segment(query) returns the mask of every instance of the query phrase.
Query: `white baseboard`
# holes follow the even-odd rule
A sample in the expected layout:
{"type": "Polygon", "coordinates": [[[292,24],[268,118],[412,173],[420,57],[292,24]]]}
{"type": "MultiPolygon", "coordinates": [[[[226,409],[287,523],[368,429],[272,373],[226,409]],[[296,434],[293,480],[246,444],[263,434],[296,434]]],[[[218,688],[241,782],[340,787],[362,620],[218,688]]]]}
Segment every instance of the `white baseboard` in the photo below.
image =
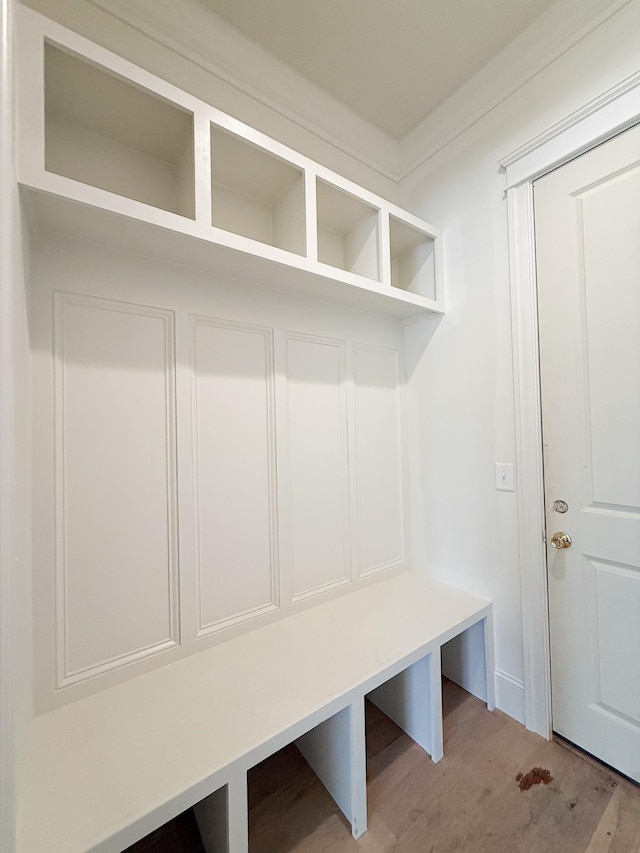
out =
{"type": "Polygon", "coordinates": [[[495,670],[495,679],[496,707],[520,723],[525,724],[525,694],[523,682],[499,670],[495,670]]]}

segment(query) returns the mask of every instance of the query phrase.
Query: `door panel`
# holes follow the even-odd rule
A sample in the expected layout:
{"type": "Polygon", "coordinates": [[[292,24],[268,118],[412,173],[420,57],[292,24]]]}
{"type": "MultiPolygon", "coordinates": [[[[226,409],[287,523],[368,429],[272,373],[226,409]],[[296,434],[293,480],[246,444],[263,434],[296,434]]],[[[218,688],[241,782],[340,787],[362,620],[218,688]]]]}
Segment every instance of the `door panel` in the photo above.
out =
{"type": "Polygon", "coordinates": [[[537,181],[534,189],[539,299],[543,421],[552,665],[553,729],[634,779],[640,780],[640,128],[635,128],[537,181]],[[573,539],[570,549],[554,550],[550,539],[556,531],[566,531],[573,539]],[[570,509],[562,515],[552,508],[557,499],[566,501],[570,509]]]}
{"type": "Polygon", "coordinates": [[[632,167],[603,181],[581,196],[582,230],[579,247],[584,263],[585,330],[591,442],[592,500],[600,504],[640,507],[640,345],[640,171],[632,167]]]}

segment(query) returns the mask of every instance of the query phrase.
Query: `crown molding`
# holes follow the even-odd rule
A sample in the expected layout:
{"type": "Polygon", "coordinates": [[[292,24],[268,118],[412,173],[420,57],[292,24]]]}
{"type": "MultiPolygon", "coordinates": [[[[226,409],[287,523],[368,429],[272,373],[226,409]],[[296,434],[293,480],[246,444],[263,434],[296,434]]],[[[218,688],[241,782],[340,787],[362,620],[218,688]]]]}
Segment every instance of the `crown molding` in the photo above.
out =
{"type": "Polygon", "coordinates": [[[182,0],[179,4],[171,0],[86,0],[89,4],[114,17],[212,74],[219,79],[385,177],[397,182],[399,175],[399,143],[313,83],[302,77],[259,45],[243,36],[240,32],[194,0],[182,0]]]}
{"type": "Polygon", "coordinates": [[[633,0],[611,0],[603,6],[602,0],[560,0],[532,24],[473,77],[400,142],[400,180],[407,178],[449,144],[472,127],[552,63],[633,0]]]}

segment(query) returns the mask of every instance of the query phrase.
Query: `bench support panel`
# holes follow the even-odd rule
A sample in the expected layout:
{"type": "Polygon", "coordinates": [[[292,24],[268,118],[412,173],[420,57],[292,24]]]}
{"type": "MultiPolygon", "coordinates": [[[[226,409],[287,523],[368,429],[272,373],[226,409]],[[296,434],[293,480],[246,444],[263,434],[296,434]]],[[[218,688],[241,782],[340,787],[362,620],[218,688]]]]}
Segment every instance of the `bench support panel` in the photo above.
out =
{"type": "Polygon", "coordinates": [[[248,817],[246,772],[239,771],[234,773],[228,784],[201,801],[194,806],[194,812],[206,853],[248,853],[248,817]]]}
{"type": "Polygon", "coordinates": [[[296,746],[317,775],[351,824],[353,837],[358,839],[367,829],[366,797],[366,759],[365,746],[364,703],[361,699],[328,719],[295,741],[296,746]]]}
{"type": "Polygon", "coordinates": [[[405,669],[368,694],[368,698],[429,754],[434,762],[440,761],[443,754],[441,668],[440,663],[440,652],[439,648],[405,669]]]}

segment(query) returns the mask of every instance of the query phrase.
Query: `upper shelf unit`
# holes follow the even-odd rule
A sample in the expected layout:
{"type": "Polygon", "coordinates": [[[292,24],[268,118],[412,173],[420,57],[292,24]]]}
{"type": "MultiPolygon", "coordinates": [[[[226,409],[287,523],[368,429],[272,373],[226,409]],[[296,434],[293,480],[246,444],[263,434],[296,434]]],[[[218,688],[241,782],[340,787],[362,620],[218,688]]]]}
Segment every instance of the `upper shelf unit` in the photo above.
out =
{"type": "Polygon", "coordinates": [[[405,319],[425,312],[443,314],[441,239],[438,229],[125,60],[25,7],[19,7],[19,179],[27,198],[27,210],[36,225],[239,279],[281,288],[405,319]]]}

